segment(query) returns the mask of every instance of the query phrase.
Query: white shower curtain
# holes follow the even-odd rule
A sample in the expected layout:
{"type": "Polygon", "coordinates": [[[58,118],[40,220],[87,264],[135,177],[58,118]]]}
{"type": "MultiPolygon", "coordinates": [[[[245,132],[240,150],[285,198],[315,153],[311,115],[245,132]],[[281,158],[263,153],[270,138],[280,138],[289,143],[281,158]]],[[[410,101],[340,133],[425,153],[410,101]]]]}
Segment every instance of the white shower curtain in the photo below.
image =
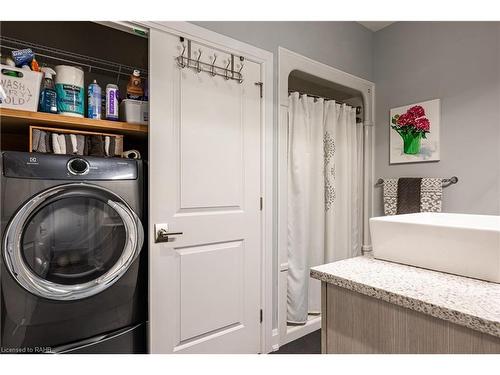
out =
{"type": "Polygon", "coordinates": [[[288,135],[288,269],[287,292],[287,322],[292,323],[306,323],[308,314],[320,312],[320,282],[309,278],[309,267],[332,261],[358,255],[361,247],[362,150],[362,126],[356,123],[355,109],[330,101],[318,100],[305,96],[300,97],[298,93],[292,93],[289,98],[288,135]]]}

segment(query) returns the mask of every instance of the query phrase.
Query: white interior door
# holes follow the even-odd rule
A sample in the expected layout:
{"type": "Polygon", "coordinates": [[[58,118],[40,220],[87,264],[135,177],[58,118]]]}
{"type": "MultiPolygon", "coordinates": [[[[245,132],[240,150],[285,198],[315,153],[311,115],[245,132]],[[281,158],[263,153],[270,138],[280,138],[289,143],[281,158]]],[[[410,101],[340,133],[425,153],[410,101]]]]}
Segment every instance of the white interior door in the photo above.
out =
{"type": "MultiPolygon", "coordinates": [[[[150,194],[149,199],[150,221],[150,350],[154,353],[257,353],[260,349],[261,223],[260,199],[261,193],[261,103],[259,87],[254,83],[260,81],[260,64],[244,61],[243,84],[187,68],[180,69],[174,60],[182,50],[179,37],[156,30],[150,30],[150,168],[149,172],[150,194]],[[153,225],[167,222],[169,232],[182,232],[183,234],[170,237],[170,242],[155,243],[153,225]]],[[[202,61],[212,62],[210,58],[217,52],[217,64],[224,64],[231,55],[193,42],[191,48],[193,52],[202,50],[202,61]]]]}

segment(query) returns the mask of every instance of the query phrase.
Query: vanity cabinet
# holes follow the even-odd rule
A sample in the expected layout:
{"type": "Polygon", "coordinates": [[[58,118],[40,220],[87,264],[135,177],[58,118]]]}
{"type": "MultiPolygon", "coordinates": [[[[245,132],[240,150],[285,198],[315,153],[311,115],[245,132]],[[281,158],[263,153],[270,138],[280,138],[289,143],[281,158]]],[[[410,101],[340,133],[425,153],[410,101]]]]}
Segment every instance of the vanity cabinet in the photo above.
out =
{"type": "Polygon", "coordinates": [[[323,282],[322,287],[322,352],[326,354],[354,353],[407,354],[426,353],[430,354],[477,353],[500,353],[500,338],[465,327],[406,308],[402,307],[337,286],[323,282]]]}
{"type": "Polygon", "coordinates": [[[483,281],[375,259],[363,256],[311,268],[311,277],[322,281],[322,353],[356,353],[407,354],[500,353],[500,284],[483,281]]]}

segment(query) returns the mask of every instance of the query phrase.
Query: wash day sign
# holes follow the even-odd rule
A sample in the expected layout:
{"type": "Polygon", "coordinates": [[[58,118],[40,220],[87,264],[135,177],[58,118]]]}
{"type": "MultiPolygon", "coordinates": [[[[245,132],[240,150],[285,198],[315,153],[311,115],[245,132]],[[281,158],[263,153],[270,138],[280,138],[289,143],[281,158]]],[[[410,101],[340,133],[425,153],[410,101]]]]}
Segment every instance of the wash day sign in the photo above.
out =
{"type": "Polygon", "coordinates": [[[0,107],[6,106],[5,107],[31,110],[27,107],[36,107],[38,100],[38,96],[42,75],[41,73],[28,71],[16,68],[8,67],[2,65],[1,68],[0,91],[0,107]]]}

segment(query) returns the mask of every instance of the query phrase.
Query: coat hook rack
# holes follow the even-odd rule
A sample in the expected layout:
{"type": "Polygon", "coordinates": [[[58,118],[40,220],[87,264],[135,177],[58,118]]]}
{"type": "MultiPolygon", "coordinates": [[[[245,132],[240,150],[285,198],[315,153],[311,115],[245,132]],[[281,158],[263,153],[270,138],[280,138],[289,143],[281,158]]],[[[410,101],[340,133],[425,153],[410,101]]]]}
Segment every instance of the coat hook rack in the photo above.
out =
{"type": "Polygon", "coordinates": [[[219,76],[223,77],[226,80],[234,80],[241,84],[243,81],[243,73],[242,73],[244,66],[243,62],[245,57],[240,56],[238,57],[241,62],[239,70],[235,70],[234,65],[234,60],[235,56],[231,54],[227,64],[225,67],[216,65],[217,56],[214,52],[213,63],[205,62],[201,60],[203,50],[199,49],[197,58],[191,57],[191,41],[185,39],[181,41],[182,49],[180,55],[175,58],[178,66],[182,69],[186,68],[190,68],[194,70],[198,73],[205,72],[209,73],[212,77],[219,76]],[[186,57],[186,40],[188,52],[186,57]]]}

